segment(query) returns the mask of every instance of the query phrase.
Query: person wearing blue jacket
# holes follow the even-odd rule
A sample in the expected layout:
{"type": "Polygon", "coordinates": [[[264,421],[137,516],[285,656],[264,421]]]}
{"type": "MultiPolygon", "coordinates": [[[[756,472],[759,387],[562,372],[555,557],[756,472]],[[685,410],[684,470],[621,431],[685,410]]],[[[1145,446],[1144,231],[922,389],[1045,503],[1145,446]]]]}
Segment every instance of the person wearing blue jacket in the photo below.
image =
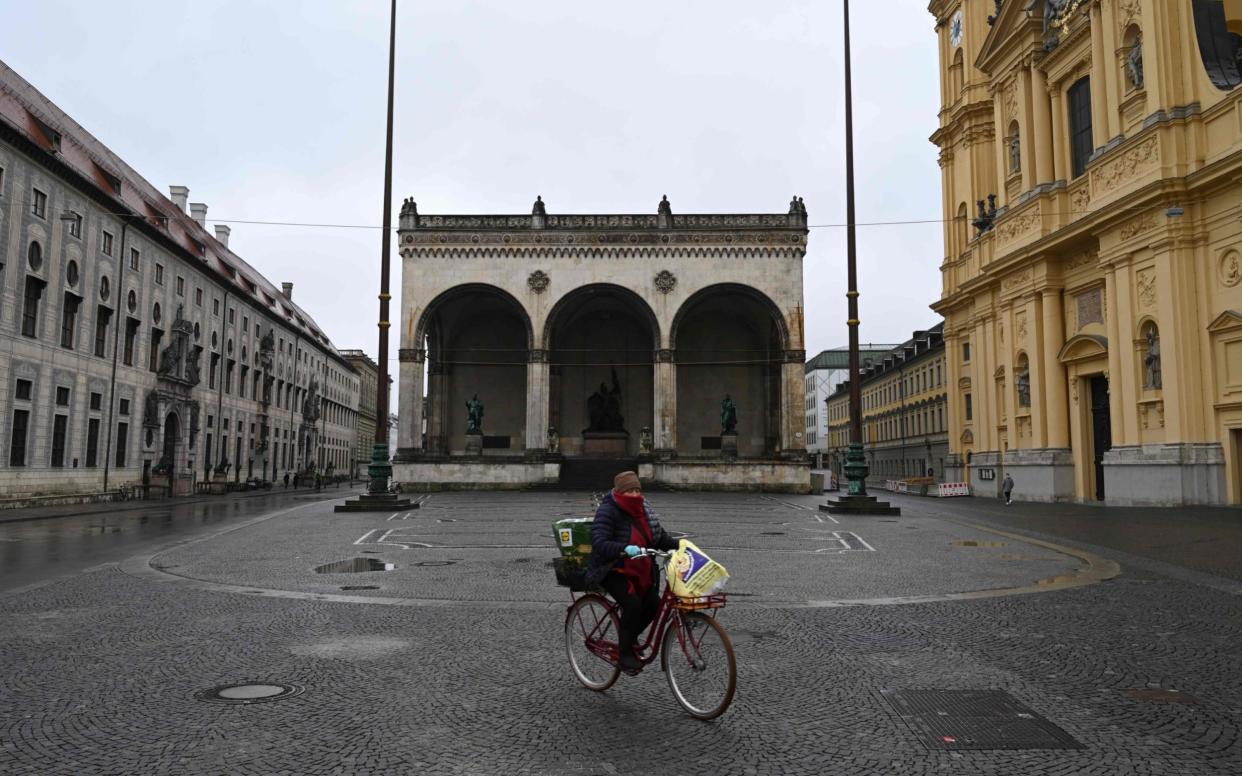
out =
{"type": "Polygon", "coordinates": [[[603,499],[597,510],[592,527],[592,548],[587,571],[588,583],[601,585],[621,607],[618,641],[620,654],[619,665],[624,671],[635,672],[641,668],[641,663],[633,651],[637,636],[653,621],[659,605],[659,589],[656,564],[643,550],[649,548],[669,551],[677,549],[678,543],[663,528],[656,517],[646,505],[638,476],[633,471],[624,471],[615,476],[613,488],[603,499]]]}

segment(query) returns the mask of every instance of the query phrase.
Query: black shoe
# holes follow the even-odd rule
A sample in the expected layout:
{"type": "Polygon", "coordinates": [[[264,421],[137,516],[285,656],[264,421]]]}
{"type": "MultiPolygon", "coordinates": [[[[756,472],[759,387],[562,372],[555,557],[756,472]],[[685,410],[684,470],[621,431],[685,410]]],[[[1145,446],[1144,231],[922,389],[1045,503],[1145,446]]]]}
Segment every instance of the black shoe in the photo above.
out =
{"type": "Polygon", "coordinates": [[[624,650],[619,660],[618,664],[621,670],[631,673],[636,673],[642,670],[642,662],[629,650],[624,650]]]}

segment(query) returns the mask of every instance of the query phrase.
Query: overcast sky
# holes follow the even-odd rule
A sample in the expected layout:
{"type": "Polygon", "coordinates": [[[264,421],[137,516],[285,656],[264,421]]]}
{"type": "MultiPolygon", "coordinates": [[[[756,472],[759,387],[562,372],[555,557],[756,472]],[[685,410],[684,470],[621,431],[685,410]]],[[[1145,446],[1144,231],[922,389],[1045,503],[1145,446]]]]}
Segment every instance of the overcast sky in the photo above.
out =
{"type": "MultiPolygon", "coordinates": [[[[841,2],[834,0],[637,0],[616,4],[578,0],[399,0],[393,207],[413,195],[421,213],[527,213],[539,193],[552,213],[652,213],[665,193],[677,213],[785,212],[794,193],[804,198],[812,225],[839,225],[845,220],[841,2]]],[[[209,208],[208,220],[232,226],[230,247],[274,282],[294,281],[294,296],[339,347],[375,351],[380,230],[239,224],[246,220],[373,226],[381,224],[388,19],[388,0],[105,0],[0,1],[0,57],[162,191],[180,183],[209,208]]],[[[940,175],[928,136],[937,128],[938,92],[935,34],[925,0],[854,1],[852,12],[858,222],[940,219],[940,175]]],[[[859,227],[862,341],[899,342],[938,320],[927,306],[940,295],[941,224],[859,227]]],[[[812,228],[805,268],[807,353],[847,343],[844,228],[812,228]]],[[[400,260],[394,250],[393,291],[399,292],[400,260]]]]}

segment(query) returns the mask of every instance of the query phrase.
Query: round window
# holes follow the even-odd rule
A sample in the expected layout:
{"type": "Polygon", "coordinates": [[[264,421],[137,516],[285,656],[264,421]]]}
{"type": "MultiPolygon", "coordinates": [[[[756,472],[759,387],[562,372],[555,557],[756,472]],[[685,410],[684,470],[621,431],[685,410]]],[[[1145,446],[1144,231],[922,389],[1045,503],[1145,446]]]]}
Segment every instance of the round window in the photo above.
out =
{"type": "Polygon", "coordinates": [[[137,300],[135,291],[131,290],[128,294],[127,300],[127,304],[128,308],[131,313],[135,311],[137,306],[137,300]]]}
{"type": "Polygon", "coordinates": [[[102,277],[100,284],[100,298],[106,302],[110,296],[110,282],[108,277],[102,277]]]}
{"type": "Polygon", "coordinates": [[[157,324],[161,322],[162,316],[160,304],[156,302],[153,308],[152,317],[153,321],[157,324]]]}
{"type": "Polygon", "coordinates": [[[69,261],[67,266],[66,277],[68,284],[72,287],[76,287],[80,278],[78,266],[76,261],[69,261]]]}
{"type": "Polygon", "coordinates": [[[42,250],[41,246],[38,242],[32,241],[29,246],[28,251],[28,262],[32,270],[40,270],[42,263],[42,250]]]}

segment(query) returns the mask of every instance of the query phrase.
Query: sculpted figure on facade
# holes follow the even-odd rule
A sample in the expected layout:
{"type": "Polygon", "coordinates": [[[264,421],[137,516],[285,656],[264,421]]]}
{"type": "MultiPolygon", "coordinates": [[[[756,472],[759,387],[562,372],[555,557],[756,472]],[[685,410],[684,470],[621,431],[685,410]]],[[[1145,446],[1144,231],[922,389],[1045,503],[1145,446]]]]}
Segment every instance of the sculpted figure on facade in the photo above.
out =
{"type": "Polygon", "coordinates": [[[1127,74],[1131,83],[1135,89],[1142,89],[1144,85],[1143,58],[1142,41],[1141,37],[1136,37],[1128,53],[1126,61],[1126,66],[1127,74]]]}
{"type": "Polygon", "coordinates": [[[1030,382],[1030,370],[1029,365],[1024,363],[1019,369],[1015,378],[1015,386],[1017,391],[1019,407],[1029,408],[1031,405],[1030,382]]]}
{"type": "Polygon", "coordinates": [[[314,423],[320,418],[320,405],[319,384],[317,378],[312,378],[309,386],[307,395],[304,400],[303,404],[302,413],[304,422],[314,423]]]}
{"type": "Polygon", "coordinates": [[[1154,324],[1147,328],[1146,338],[1147,344],[1144,360],[1145,374],[1144,387],[1148,389],[1162,389],[1161,359],[1158,330],[1154,324]]]}
{"type": "Polygon", "coordinates": [[[611,372],[612,386],[610,390],[606,383],[601,383],[599,390],[588,399],[588,412],[590,425],[584,432],[619,432],[624,431],[624,419],[620,411],[620,397],[621,391],[618,377],[615,368],[611,372]]]}
{"type": "Polygon", "coordinates": [[[196,346],[191,349],[190,355],[186,362],[185,373],[185,379],[192,385],[198,385],[201,381],[201,372],[200,361],[202,352],[202,348],[196,346]]]}
{"type": "Polygon", "coordinates": [[[171,343],[161,351],[158,373],[159,377],[176,377],[180,369],[181,363],[183,356],[181,338],[174,335],[171,343]]]}
{"type": "Polygon", "coordinates": [[[730,394],[726,394],[721,403],[721,435],[727,435],[736,434],[737,418],[737,410],[736,405],[732,399],[730,394]]]}
{"type": "Polygon", "coordinates": [[[482,434],[482,425],[484,414],[484,406],[476,392],[471,399],[466,402],[467,416],[467,434],[476,435],[482,434]]]}

